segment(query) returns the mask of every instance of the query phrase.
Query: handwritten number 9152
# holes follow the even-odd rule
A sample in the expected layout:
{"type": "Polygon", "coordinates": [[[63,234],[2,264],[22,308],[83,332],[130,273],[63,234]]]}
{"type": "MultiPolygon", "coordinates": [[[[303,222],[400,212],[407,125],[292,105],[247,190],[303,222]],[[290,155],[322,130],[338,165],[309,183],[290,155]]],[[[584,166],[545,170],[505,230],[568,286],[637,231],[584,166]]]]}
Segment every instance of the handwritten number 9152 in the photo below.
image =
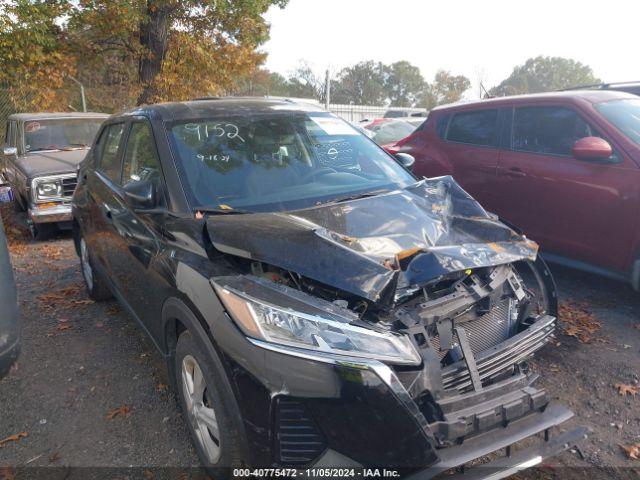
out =
{"type": "Polygon", "coordinates": [[[238,139],[244,143],[245,141],[242,136],[239,135],[239,129],[237,125],[229,123],[223,124],[218,123],[213,126],[213,132],[217,137],[221,137],[225,136],[230,139],[238,139]]]}

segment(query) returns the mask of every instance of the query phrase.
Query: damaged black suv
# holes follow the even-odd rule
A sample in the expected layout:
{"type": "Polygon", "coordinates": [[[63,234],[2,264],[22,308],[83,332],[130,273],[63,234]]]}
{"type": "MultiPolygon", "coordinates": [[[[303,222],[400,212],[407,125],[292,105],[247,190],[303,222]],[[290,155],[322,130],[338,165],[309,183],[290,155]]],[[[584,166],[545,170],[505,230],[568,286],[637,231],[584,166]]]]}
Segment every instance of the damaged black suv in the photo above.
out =
{"type": "Polygon", "coordinates": [[[201,462],[228,475],[232,466],[311,467],[391,467],[424,479],[500,450],[506,453],[479,468],[497,478],[534,464],[568,447],[587,433],[582,427],[554,436],[549,431],[573,415],[532,385],[537,376],[528,371],[526,360],[553,336],[557,306],[553,279],[537,252],[537,245],[490,215],[449,177],[418,180],[409,172],[410,157],[392,157],[347,123],[315,106],[274,99],[226,98],[146,106],[107,119],[80,170],[73,200],[74,238],[89,296],[98,301],[115,295],[147,333],[165,358],[201,462]],[[540,442],[512,452],[510,445],[541,432],[540,442]]]}

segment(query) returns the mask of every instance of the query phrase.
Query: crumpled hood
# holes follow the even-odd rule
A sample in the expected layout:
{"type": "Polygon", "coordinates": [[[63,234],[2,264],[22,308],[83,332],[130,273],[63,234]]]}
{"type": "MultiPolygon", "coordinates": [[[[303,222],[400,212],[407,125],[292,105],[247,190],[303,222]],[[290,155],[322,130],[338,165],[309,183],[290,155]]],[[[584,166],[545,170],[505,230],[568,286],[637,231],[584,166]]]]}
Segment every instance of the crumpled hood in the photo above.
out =
{"type": "Polygon", "coordinates": [[[24,171],[29,179],[40,176],[70,173],[75,173],[77,166],[85,157],[89,150],[87,149],[76,149],[72,150],[43,152],[35,152],[20,156],[17,162],[20,168],[24,171]]]}
{"type": "Polygon", "coordinates": [[[503,264],[525,259],[536,259],[537,245],[492,217],[450,177],[451,176],[422,180],[410,188],[376,196],[289,212],[208,217],[207,230],[214,247],[223,252],[267,263],[388,306],[392,303],[399,280],[406,285],[419,286],[450,272],[503,264]]]}

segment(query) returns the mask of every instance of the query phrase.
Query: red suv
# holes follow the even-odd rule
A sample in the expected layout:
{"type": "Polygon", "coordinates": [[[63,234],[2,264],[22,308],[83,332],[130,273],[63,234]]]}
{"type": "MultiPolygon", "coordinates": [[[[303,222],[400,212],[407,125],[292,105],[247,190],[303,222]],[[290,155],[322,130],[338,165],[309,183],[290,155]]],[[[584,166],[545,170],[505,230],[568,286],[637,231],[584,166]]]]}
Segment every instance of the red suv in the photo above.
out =
{"type": "Polygon", "coordinates": [[[509,97],[441,107],[433,110],[424,124],[408,137],[398,142],[388,150],[410,153],[415,157],[415,174],[426,176],[453,175],[458,182],[487,208],[540,243],[548,259],[621,279],[630,280],[637,290],[640,286],[640,98],[631,94],[609,91],[569,91],[563,92],[509,97]]]}

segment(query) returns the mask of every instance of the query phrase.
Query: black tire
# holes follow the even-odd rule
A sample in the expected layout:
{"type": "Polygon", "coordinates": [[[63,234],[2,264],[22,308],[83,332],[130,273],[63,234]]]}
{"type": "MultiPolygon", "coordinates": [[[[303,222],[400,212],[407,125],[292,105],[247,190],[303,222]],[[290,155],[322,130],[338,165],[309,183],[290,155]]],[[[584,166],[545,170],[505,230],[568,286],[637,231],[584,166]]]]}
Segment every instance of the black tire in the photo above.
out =
{"type": "Polygon", "coordinates": [[[53,235],[56,230],[56,226],[48,223],[34,224],[33,223],[29,225],[29,228],[32,238],[37,241],[45,241],[49,239],[53,235]]]}
{"type": "Polygon", "coordinates": [[[80,237],[79,245],[81,269],[87,293],[91,299],[98,302],[107,300],[112,298],[114,296],[103,278],[101,273],[94,267],[95,264],[89,251],[84,238],[80,237]],[[84,261],[88,262],[88,271],[84,261]]]}
{"type": "MultiPolygon", "coordinates": [[[[185,331],[179,336],[176,347],[174,368],[178,399],[194,445],[203,466],[212,474],[213,478],[220,479],[230,478],[232,469],[244,466],[241,444],[242,440],[230,414],[231,408],[235,401],[226,378],[221,377],[226,374],[218,368],[212,358],[199,345],[190,331],[185,331]],[[196,430],[197,421],[189,409],[185,395],[185,382],[183,378],[183,361],[189,361],[194,358],[202,373],[206,386],[203,397],[203,406],[211,408],[215,411],[215,417],[218,426],[219,438],[217,444],[219,448],[219,459],[215,462],[211,461],[198,438],[199,434],[196,430]]],[[[210,438],[214,438],[208,430],[210,438]]]]}

